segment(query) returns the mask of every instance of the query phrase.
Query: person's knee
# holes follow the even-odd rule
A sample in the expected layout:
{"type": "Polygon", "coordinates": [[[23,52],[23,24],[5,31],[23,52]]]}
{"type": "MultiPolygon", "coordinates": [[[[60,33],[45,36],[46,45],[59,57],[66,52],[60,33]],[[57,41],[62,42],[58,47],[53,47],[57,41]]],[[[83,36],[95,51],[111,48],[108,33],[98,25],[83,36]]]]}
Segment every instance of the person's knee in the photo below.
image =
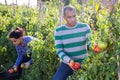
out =
{"type": "Polygon", "coordinates": [[[69,76],[73,74],[73,70],[67,65],[63,63],[61,65],[53,77],[53,79],[51,80],[66,80],[68,77],[69,76]]]}
{"type": "Polygon", "coordinates": [[[57,76],[53,76],[52,80],[57,80],[56,77],[57,76]]]}
{"type": "Polygon", "coordinates": [[[66,80],[66,78],[62,76],[54,76],[52,80],[66,80]]]}
{"type": "Polygon", "coordinates": [[[58,72],[54,75],[52,80],[66,80],[69,75],[65,73],[59,72],[58,72]]]}

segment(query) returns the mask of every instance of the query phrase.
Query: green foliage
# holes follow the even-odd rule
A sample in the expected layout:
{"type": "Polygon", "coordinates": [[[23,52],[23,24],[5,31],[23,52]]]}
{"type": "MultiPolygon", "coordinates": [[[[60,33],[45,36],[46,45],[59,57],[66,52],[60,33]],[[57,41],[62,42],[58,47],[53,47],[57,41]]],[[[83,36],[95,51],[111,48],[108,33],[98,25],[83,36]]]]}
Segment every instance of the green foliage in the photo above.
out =
{"type": "MultiPolygon", "coordinates": [[[[33,53],[32,58],[33,56],[33,64],[29,70],[23,70],[23,75],[21,79],[26,80],[34,80],[32,79],[41,80],[47,79],[51,80],[54,73],[56,71],[59,60],[57,58],[56,51],[55,53],[54,40],[53,31],[55,27],[55,25],[59,22],[56,22],[58,18],[55,16],[54,15],[52,11],[53,11],[53,8],[50,7],[48,10],[47,6],[51,5],[54,6],[51,4],[47,4],[49,5],[46,5],[41,13],[39,15],[38,8],[35,9],[31,8],[27,8],[26,6],[16,7],[16,13],[15,17],[13,14],[13,10],[12,6],[7,7],[2,5],[0,5],[0,7],[2,7],[0,11],[0,42],[1,40],[0,45],[0,66],[2,63],[4,67],[8,69],[8,68],[12,67],[16,59],[17,55],[14,45],[10,41],[8,38],[8,35],[10,31],[18,26],[23,27],[26,31],[26,35],[30,35],[35,37],[39,39],[39,41],[34,41],[30,43],[31,48],[32,46],[33,53]],[[39,17],[40,15],[40,19],[39,17]],[[10,66],[7,66],[8,65],[10,66]],[[34,75],[35,74],[37,75],[34,75]]],[[[57,13],[57,10],[56,11],[57,13]]]]}
{"type": "MultiPolygon", "coordinates": [[[[90,11],[91,13],[89,14],[94,14],[94,16],[92,15],[87,15],[87,21],[91,27],[92,29],[93,34],[92,35],[92,44],[99,43],[101,41],[103,41],[107,43],[108,45],[107,49],[99,53],[96,53],[92,51],[87,52],[89,53],[89,54],[88,58],[82,63],[82,68],[78,71],[73,74],[68,80],[73,80],[71,79],[80,80],[111,80],[118,80],[118,67],[117,63],[118,63],[120,59],[119,58],[119,53],[120,43],[119,45],[120,40],[120,36],[119,31],[120,31],[120,27],[117,26],[120,25],[119,19],[120,15],[119,16],[120,8],[119,9],[120,4],[119,3],[117,7],[117,12],[115,13],[108,14],[105,10],[101,8],[101,9],[96,12],[91,12],[92,10],[87,11],[85,14],[89,12],[90,11]]],[[[85,22],[86,22],[86,17],[85,20],[84,18],[85,22]]]]}
{"type": "MultiPolygon", "coordinates": [[[[3,64],[7,69],[13,66],[14,63],[17,56],[14,45],[9,41],[8,36],[9,32],[13,29],[19,26],[23,27],[26,31],[26,35],[30,35],[35,37],[39,39],[39,41],[34,41],[30,43],[33,53],[32,57],[33,59],[33,63],[30,68],[31,69],[25,70],[23,68],[23,73],[21,79],[24,80],[51,80],[53,76],[59,65],[59,59],[57,55],[56,54],[56,50],[54,44],[54,37],[53,33],[56,26],[58,26],[59,22],[59,9],[58,9],[60,5],[58,1],[50,2],[45,1],[43,7],[39,13],[39,8],[34,8],[36,9],[30,8],[25,7],[27,6],[17,6],[16,9],[16,15],[14,15],[13,7],[11,6],[0,5],[0,65],[3,64]]],[[[92,45],[101,41],[103,41],[107,43],[108,44],[107,48],[100,53],[96,53],[92,51],[88,51],[89,55],[87,59],[82,63],[82,69],[78,71],[77,71],[71,76],[70,76],[68,80],[116,80],[118,79],[117,74],[117,63],[120,59],[116,57],[119,57],[120,47],[120,26],[119,28],[120,22],[120,4],[117,5],[117,9],[116,13],[112,13],[108,14],[105,9],[103,9],[100,3],[95,2],[92,0],[85,4],[84,9],[84,14],[85,15],[81,16],[83,13],[81,12],[83,7],[83,5],[79,4],[75,1],[71,0],[69,5],[72,5],[76,7],[78,16],[77,17],[78,21],[85,22],[89,24],[91,28],[93,33],[92,36],[92,45]]],[[[2,70],[0,67],[0,71],[2,70]]]]}

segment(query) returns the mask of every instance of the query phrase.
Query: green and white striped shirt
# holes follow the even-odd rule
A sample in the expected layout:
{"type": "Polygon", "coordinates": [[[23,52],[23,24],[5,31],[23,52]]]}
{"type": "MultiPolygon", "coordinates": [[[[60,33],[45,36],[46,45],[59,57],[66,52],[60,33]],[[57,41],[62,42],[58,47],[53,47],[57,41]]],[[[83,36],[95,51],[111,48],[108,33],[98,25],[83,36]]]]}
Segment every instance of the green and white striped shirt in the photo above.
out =
{"type": "Polygon", "coordinates": [[[67,64],[70,62],[68,61],[72,59],[77,62],[82,62],[82,60],[83,60],[88,56],[87,49],[87,43],[90,44],[89,40],[88,39],[88,35],[91,34],[91,30],[89,26],[90,25],[88,25],[84,23],[78,23],[73,27],[71,28],[66,26],[66,25],[61,26],[56,29],[54,33],[55,37],[55,44],[58,56],[59,56],[62,61],[63,62],[67,64]]]}

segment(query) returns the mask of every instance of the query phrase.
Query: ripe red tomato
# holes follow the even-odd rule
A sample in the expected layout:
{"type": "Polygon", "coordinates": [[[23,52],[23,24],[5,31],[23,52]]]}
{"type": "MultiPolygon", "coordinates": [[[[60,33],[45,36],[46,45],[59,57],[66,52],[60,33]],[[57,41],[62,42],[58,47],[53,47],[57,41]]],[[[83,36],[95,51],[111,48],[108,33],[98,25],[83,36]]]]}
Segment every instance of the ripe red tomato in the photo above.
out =
{"type": "Polygon", "coordinates": [[[94,51],[99,53],[100,51],[101,53],[101,50],[96,43],[94,46],[94,51]]]}
{"type": "Polygon", "coordinates": [[[75,61],[74,68],[73,66],[74,70],[79,70],[80,68],[80,63],[76,62],[75,61]]]}
{"type": "Polygon", "coordinates": [[[9,69],[8,72],[9,73],[11,74],[15,71],[13,69],[9,69]]]}

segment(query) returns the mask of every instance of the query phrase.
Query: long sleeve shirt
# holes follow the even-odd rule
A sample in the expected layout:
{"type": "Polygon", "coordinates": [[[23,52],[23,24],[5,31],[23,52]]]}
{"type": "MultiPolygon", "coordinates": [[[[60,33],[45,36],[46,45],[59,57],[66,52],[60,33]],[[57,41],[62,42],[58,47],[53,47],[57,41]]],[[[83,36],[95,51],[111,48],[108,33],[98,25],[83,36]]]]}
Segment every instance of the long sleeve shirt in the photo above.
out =
{"type": "MultiPolygon", "coordinates": [[[[23,38],[24,46],[18,45],[19,46],[15,46],[18,56],[14,65],[14,66],[18,66],[23,62],[24,62],[25,59],[27,59],[27,55],[26,57],[27,53],[32,54],[32,50],[29,48],[27,44],[33,39],[35,38],[31,36],[24,36],[23,38]]],[[[32,63],[32,59],[31,59],[27,62],[32,63]]]]}
{"type": "Polygon", "coordinates": [[[71,28],[65,25],[61,26],[56,29],[54,33],[55,37],[55,43],[57,54],[60,58],[62,61],[63,62],[67,64],[69,63],[69,59],[70,61],[71,59],[77,62],[82,62],[88,55],[87,50],[87,46],[86,46],[88,42],[88,45],[90,45],[90,43],[88,39],[89,34],[91,34],[91,30],[89,26],[90,25],[88,25],[84,23],[78,23],[73,27],[71,28]]]}

